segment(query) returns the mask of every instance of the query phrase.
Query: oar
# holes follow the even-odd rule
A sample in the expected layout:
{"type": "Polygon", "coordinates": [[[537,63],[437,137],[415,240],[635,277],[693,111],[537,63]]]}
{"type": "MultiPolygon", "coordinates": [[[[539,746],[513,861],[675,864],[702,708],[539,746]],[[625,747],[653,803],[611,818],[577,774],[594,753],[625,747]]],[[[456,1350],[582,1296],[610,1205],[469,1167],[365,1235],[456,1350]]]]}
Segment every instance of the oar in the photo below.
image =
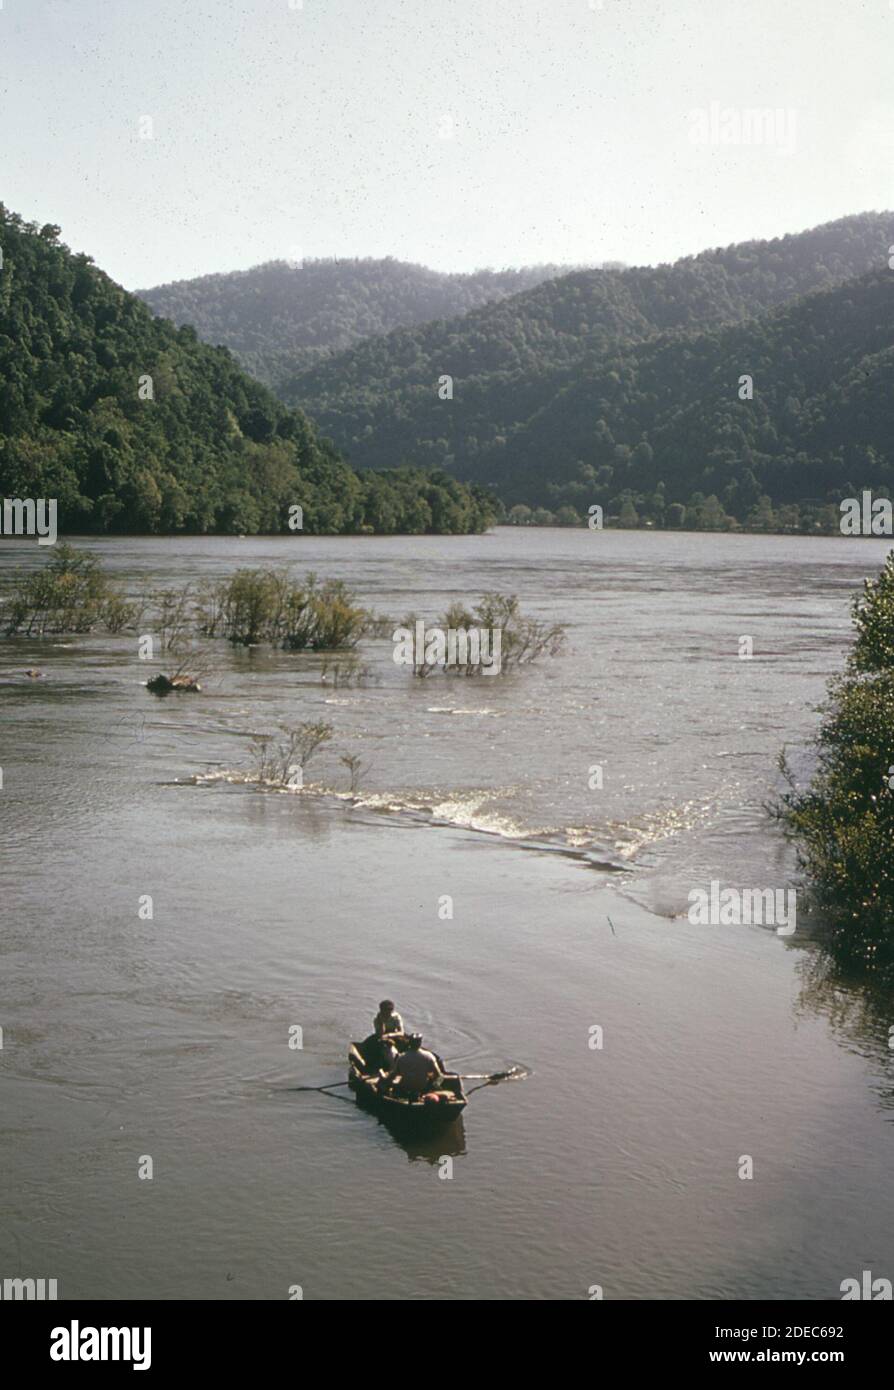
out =
{"type": "Polygon", "coordinates": [[[335,1083],[331,1083],[321,1086],[303,1086],[288,1088],[294,1092],[305,1092],[312,1091],[325,1092],[333,1088],[350,1085],[350,1081],[342,1081],[335,1083]]]}
{"type": "Polygon", "coordinates": [[[517,1074],[521,1070],[517,1067],[513,1067],[508,1070],[489,1074],[460,1074],[460,1079],[466,1080],[497,1081],[509,1078],[517,1074]]]}
{"type": "MultiPolygon", "coordinates": [[[[520,1074],[520,1068],[514,1066],[508,1070],[487,1074],[450,1074],[457,1075],[463,1080],[475,1080],[489,1084],[514,1077],[520,1074]]],[[[303,1086],[288,1088],[293,1092],[309,1092],[314,1091],[324,1093],[336,1088],[349,1085],[350,1081],[345,1080],[320,1086],[303,1086]]]]}
{"type": "Polygon", "coordinates": [[[466,1093],[467,1097],[473,1095],[477,1090],[486,1088],[502,1079],[506,1079],[514,1074],[511,1073],[500,1073],[490,1077],[480,1082],[480,1084],[469,1089],[466,1093]]]}

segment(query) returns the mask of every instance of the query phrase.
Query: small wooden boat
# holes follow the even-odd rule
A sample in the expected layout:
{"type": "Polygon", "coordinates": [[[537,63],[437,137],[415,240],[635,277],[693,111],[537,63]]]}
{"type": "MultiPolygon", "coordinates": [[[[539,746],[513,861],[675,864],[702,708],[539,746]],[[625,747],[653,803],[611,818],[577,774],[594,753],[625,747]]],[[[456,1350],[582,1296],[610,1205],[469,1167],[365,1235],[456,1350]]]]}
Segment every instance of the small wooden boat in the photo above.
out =
{"type": "Polygon", "coordinates": [[[415,1135],[428,1134],[443,1128],[460,1117],[467,1104],[461,1077],[454,1073],[445,1073],[436,1093],[418,1100],[411,1100],[393,1093],[383,1094],[379,1092],[380,1073],[368,1063],[364,1051],[364,1043],[350,1042],[349,1047],[349,1084],[359,1105],[375,1113],[396,1132],[415,1135]]]}

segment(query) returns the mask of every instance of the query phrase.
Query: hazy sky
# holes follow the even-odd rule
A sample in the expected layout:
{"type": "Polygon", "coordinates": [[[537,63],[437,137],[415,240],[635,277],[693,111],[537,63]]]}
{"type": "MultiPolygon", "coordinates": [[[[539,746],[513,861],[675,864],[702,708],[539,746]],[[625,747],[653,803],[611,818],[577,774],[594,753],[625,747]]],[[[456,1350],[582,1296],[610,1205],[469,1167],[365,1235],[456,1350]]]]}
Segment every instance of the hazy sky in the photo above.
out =
{"type": "Polygon", "coordinates": [[[64,239],[131,289],[283,256],[390,255],[455,270],[550,261],[652,263],[732,241],[792,232],[841,215],[894,205],[894,0],[464,0],[0,0],[1,200],[30,219],[60,223],[64,239]],[[767,107],[781,112],[772,142],[760,143],[728,113],[767,107]],[[700,143],[693,111],[705,111],[700,143]]]}

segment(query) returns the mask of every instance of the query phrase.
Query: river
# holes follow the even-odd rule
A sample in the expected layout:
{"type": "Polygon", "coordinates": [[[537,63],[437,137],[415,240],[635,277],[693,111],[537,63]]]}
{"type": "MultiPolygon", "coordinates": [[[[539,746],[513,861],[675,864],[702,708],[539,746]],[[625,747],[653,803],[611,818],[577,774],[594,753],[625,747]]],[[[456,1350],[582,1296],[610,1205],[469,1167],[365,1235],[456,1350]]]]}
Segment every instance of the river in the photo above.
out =
{"type": "MultiPolygon", "coordinates": [[[[639,1298],[837,1298],[843,1278],[894,1275],[894,1203],[885,1196],[894,1148],[886,1003],[825,979],[807,915],[788,939],[760,926],[698,927],[686,920],[689,890],[709,883],[780,888],[797,884],[795,854],[765,810],[783,745],[802,769],[828,677],[841,668],[850,638],[849,600],[887,553],[884,541],[502,528],[483,537],[98,539],[85,542],[133,592],[220,577],[240,566],[276,563],[344,579],[363,603],[395,621],[411,612],[433,623],[454,598],[470,603],[487,590],[518,594],[524,613],[568,626],[564,652],[495,677],[414,676],[394,662],[388,635],[362,642],[359,675],[320,656],[209,644],[202,694],[153,698],[144,682],[166,659],[141,660],[136,634],[3,639],[0,649],[2,888],[0,1003],[2,1090],[0,1276],[57,1277],[62,1298],[232,1298],[457,1299],[639,1298]],[[293,1088],[341,1079],[347,1038],[364,1036],[383,995],[447,1058],[471,1073],[519,1064],[525,1079],[479,1090],[455,1133],[425,1144],[403,1145],[339,1090],[328,1096],[293,1088]],[[306,767],[302,791],[272,791],[251,783],[251,735],[318,719],[332,724],[333,738],[306,767]],[[353,795],[343,756],[360,756],[364,771],[353,795]]],[[[0,546],[0,594],[47,554],[29,541],[0,546]]]]}

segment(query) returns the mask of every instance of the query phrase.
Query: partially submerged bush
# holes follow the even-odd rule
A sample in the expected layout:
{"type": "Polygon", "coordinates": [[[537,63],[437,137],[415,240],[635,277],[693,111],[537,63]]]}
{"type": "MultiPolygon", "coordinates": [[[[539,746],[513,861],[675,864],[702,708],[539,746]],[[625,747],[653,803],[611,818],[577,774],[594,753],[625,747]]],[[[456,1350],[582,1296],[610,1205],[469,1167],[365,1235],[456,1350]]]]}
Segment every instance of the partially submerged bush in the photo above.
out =
{"type": "Polygon", "coordinates": [[[361,778],[370,770],[370,764],[364,762],[360,755],[342,755],[339,760],[348,770],[350,778],[350,790],[353,794],[358,790],[361,778]]]}
{"type": "Polygon", "coordinates": [[[200,630],[208,637],[223,636],[235,644],[250,646],[265,642],[290,650],[335,650],[353,646],[363,633],[366,619],[365,611],[354,604],[351,595],[341,580],[328,580],[320,584],[312,573],[301,582],[293,581],[284,569],[239,569],[235,574],[204,591],[198,609],[200,630]]]}
{"type": "Polygon", "coordinates": [[[161,649],[170,652],[182,651],[187,647],[194,618],[194,606],[191,586],[187,585],[182,588],[172,588],[161,590],[153,595],[152,627],[161,649]]]}
{"type": "Polygon", "coordinates": [[[274,640],[273,634],[280,630],[288,583],[286,572],[258,569],[240,569],[232,576],[210,587],[204,594],[198,610],[199,625],[203,635],[210,637],[224,636],[233,644],[250,646],[274,640]]]}
{"type": "Polygon", "coordinates": [[[474,608],[473,619],[476,626],[502,630],[502,668],[507,670],[510,666],[527,664],[544,656],[556,656],[565,644],[566,634],[562,624],[551,624],[522,615],[516,595],[507,596],[488,591],[474,608]]]}
{"type": "Polygon", "coordinates": [[[12,598],[7,621],[6,635],[22,633],[28,636],[65,633],[85,633],[104,625],[109,631],[118,632],[136,620],[139,606],[128,602],[119,586],[113,583],[103,571],[98,558],[89,551],[77,549],[65,541],[54,546],[49,561],[41,569],[22,578],[12,598]]]}
{"type": "Polygon", "coordinates": [[[122,591],[110,586],[110,592],[101,614],[102,624],[110,634],[117,634],[126,629],[137,627],[145,609],[145,601],[128,599],[122,591]]]}
{"type": "Polygon", "coordinates": [[[330,682],[335,689],[360,685],[364,685],[374,679],[374,672],[367,664],[363,663],[356,653],[349,651],[346,655],[337,657],[327,656],[322,659],[320,666],[320,682],[325,684],[330,682]]]}
{"type": "MultiPolygon", "coordinates": [[[[466,676],[480,675],[485,671],[504,672],[512,667],[530,663],[545,655],[556,656],[565,644],[565,628],[560,624],[551,624],[522,615],[517,596],[489,592],[484,594],[471,612],[458,602],[452,603],[438,623],[426,630],[431,633],[455,634],[456,658],[430,654],[426,642],[426,653],[418,654],[413,668],[415,676],[426,677],[437,669],[466,676]],[[481,636],[477,643],[467,639],[476,632],[481,636]]],[[[402,622],[405,629],[413,631],[418,618],[412,614],[402,622]]]]}
{"type": "Polygon", "coordinates": [[[351,647],[358,641],[365,628],[365,611],[354,604],[350,592],[341,580],[327,580],[318,586],[315,575],[309,574],[303,586],[292,585],[285,616],[285,628],[281,644],[285,650],[309,649],[330,651],[351,647]]]}
{"type": "Polygon", "coordinates": [[[256,734],[251,741],[251,749],[254,759],[254,776],[257,781],[278,785],[300,787],[303,783],[303,773],[311,759],[321,746],[332,739],[333,727],[326,722],[305,722],[295,726],[279,725],[277,734],[256,734]]]}
{"type": "Polygon", "coordinates": [[[226,579],[194,591],[191,586],[158,590],[149,600],[129,601],[121,587],[106,576],[96,555],[63,542],[55,547],[50,560],[41,569],[24,577],[13,595],[7,615],[7,635],[22,633],[31,636],[46,633],[86,633],[100,626],[115,634],[140,622],[148,607],[147,621],[161,651],[187,653],[193,631],[210,638],[221,636],[238,645],[270,643],[286,650],[344,651],[354,646],[366,630],[367,616],[340,579],[319,580],[311,573],[298,583],[284,569],[240,569],[226,579]]]}

